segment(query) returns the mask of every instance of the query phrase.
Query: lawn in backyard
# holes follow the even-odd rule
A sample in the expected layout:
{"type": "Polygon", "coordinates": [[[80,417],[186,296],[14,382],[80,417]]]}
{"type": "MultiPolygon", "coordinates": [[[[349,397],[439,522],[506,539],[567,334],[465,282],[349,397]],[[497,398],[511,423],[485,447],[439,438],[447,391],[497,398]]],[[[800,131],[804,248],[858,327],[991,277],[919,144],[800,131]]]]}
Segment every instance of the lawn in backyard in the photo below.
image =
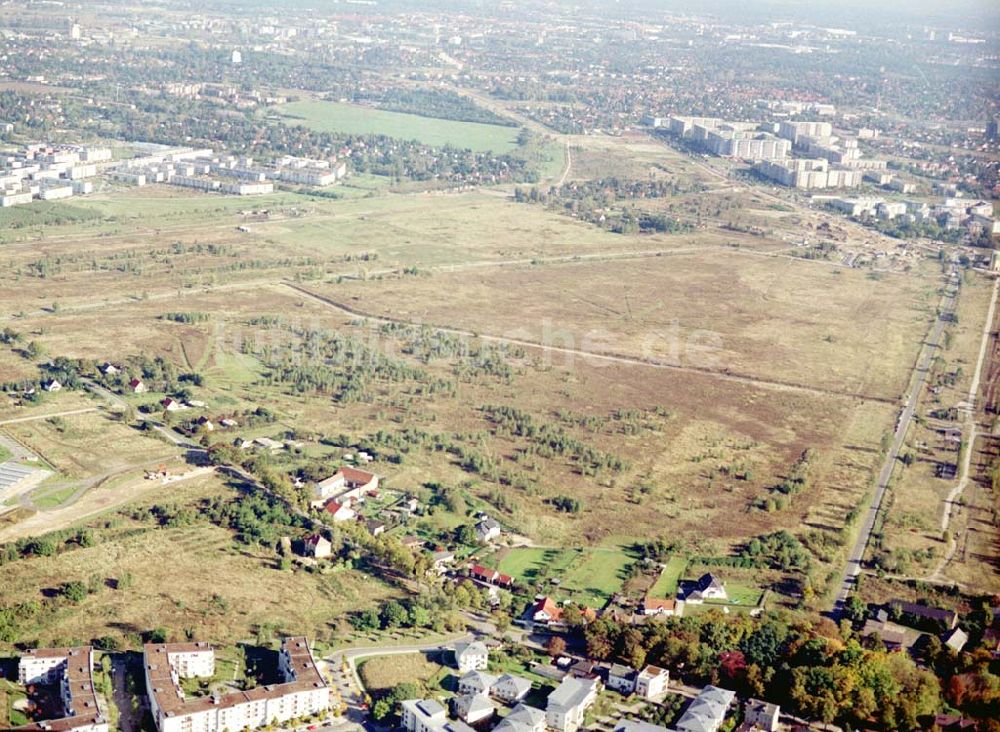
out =
{"type": "Polygon", "coordinates": [[[670,598],[676,595],[680,578],[687,566],[687,562],[684,558],[677,556],[672,556],[665,564],[658,578],[654,584],[649,590],[648,595],[655,598],[670,598]]]}

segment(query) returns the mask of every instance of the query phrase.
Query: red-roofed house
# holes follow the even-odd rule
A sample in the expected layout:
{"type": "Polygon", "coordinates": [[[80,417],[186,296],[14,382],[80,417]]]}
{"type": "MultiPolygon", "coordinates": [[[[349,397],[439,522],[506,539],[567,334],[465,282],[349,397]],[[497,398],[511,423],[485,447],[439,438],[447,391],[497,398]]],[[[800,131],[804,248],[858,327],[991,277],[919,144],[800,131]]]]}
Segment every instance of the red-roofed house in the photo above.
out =
{"type": "Polygon", "coordinates": [[[342,503],[348,500],[357,500],[367,493],[378,489],[379,477],[370,472],[347,466],[338,469],[336,473],[315,485],[312,506],[321,505],[330,498],[335,498],[342,503]]]}
{"type": "Polygon", "coordinates": [[[501,587],[510,587],[513,583],[513,578],[508,575],[500,573],[498,570],[492,569],[476,564],[471,567],[469,571],[469,576],[473,579],[489,584],[501,587]]]}
{"type": "Polygon", "coordinates": [[[538,600],[533,606],[529,612],[533,622],[551,625],[561,623],[563,615],[563,611],[551,598],[546,596],[538,600]]]}
{"type": "Polygon", "coordinates": [[[648,596],[644,598],[642,605],[642,611],[644,615],[654,615],[673,616],[676,611],[676,600],[672,598],[655,598],[648,596]]]}
{"type": "Polygon", "coordinates": [[[130,388],[133,393],[144,393],[148,391],[147,387],[141,379],[137,378],[133,378],[130,382],[130,388]]]}
{"type": "Polygon", "coordinates": [[[324,511],[330,515],[335,522],[351,520],[356,516],[355,511],[351,509],[348,505],[332,500],[324,505],[324,511]]]}

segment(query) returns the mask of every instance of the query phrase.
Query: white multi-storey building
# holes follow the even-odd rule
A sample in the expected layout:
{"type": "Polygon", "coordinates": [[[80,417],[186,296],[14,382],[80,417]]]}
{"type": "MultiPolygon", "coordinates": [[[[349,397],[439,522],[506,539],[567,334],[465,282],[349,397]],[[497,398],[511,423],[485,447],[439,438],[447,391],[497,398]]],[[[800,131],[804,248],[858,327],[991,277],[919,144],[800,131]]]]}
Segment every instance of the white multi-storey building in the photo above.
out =
{"type": "Polygon", "coordinates": [[[778,135],[783,138],[790,140],[795,145],[799,144],[800,138],[808,137],[817,138],[828,137],[832,136],[832,125],[828,122],[796,121],[782,121],[779,126],[778,135]]]}
{"type": "Polygon", "coordinates": [[[562,681],[558,687],[548,696],[546,712],[546,723],[549,728],[561,732],[574,732],[582,726],[586,712],[596,699],[599,681],[595,678],[590,679],[567,676],[562,681]]]}
{"type": "Polygon", "coordinates": [[[26,652],[19,661],[18,676],[20,684],[49,685],[59,684],[64,716],[53,719],[38,721],[18,728],[26,732],[108,732],[108,724],[99,707],[93,680],[93,651],[90,646],[69,648],[37,649],[26,652]]]}
{"type": "Polygon", "coordinates": [[[285,682],[234,693],[203,698],[185,698],[179,682],[181,678],[211,676],[214,672],[214,652],[206,643],[148,644],[144,647],[145,675],[152,713],[159,732],[220,732],[227,730],[251,729],[323,712],[330,707],[329,689],[313,658],[306,639],[299,637],[284,639],[279,658],[279,667],[285,682]]]}
{"type": "Polygon", "coordinates": [[[409,732],[474,732],[473,728],[461,721],[450,720],[444,707],[433,699],[419,700],[415,699],[401,701],[403,727],[409,732]]]}

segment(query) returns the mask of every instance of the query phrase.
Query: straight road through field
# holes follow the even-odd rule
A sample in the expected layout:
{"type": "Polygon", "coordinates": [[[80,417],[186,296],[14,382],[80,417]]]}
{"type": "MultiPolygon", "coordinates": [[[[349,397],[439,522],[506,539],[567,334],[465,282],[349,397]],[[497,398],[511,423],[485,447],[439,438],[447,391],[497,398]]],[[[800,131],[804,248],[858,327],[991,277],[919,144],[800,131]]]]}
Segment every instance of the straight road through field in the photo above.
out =
{"type": "Polygon", "coordinates": [[[839,618],[846,600],[855,587],[865,553],[878,516],[879,511],[907,432],[912,420],[934,356],[937,351],[946,319],[953,313],[958,289],[950,283],[958,275],[953,268],[949,273],[936,318],[915,365],[908,394],[897,423],[893,439],[880,472],[874,496],[864,518],[856,541],[849,554],[832,610],[834,617],[839,618]]]}

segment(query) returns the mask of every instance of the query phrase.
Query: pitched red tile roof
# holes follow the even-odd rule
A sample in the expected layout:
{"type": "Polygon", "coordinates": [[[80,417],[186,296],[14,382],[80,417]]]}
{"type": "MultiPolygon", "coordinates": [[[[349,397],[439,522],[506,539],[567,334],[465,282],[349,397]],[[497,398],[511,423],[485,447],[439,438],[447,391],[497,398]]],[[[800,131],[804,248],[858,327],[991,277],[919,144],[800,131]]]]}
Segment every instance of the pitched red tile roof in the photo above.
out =
{"type": "Polygon", "coordinates": [[[548,615],[551,620],[560,620],[562,616],[562,610],[550,597],[545,597],[536,602],[537,603],[533,606],[532,613],[533,615],[543,611],[548,615]]]}

